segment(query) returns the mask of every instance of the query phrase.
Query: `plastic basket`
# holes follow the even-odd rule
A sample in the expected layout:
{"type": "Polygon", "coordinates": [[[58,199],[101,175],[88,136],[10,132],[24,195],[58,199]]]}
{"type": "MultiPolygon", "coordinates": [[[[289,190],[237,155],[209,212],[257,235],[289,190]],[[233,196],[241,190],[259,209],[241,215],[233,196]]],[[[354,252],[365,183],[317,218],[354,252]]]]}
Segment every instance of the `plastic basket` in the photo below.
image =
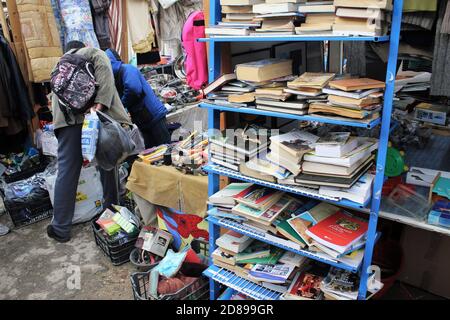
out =
{"type": "Polygon", "coordinates": [[[130,256],[130,262],[134,265],[135,265],[138,270],[144,272],[145,272],[152,269],[154,267],[160,262],[162,258],[160,257],[155,258],[158,259],[156,262],[152,264],[142,263],[139,262],[139,256],[140,252],[141,252],[139,248],[135,248],[131,251],[130,256]]]}
{"type": "Polygon", "coordinates": [[[149,285],[150,271],[146,272],[139,272],[131,274],[130,277],[134,298],[136,300],[209,300],[209,281],[205,277],[200,277],[190,284],[181,289],[177,292],[173,294],[166,295],[162,295],[158,297],[155,297],[149,294],[149,285]]]}
{"type": "MultiPolygon", "coordinates": [[[[40,201],[36,201],[31,205],[27,203],[19,204],[12,205],[5,201],[3,201],[4,203],[5,210],[9,215],[13,223],[15,228],[24,227],[43,220],[49,218],[53,216],[53,208],[49,197],[43,199],[40,201]]],[[[0,193],[3,197],[2,191],[0,193]]]]}
{"type": "Polygon", "coordinates": [[[135,243],[139,234],[116,240],[106,235],[98,225],[92,220],[92,227],[96,244],[101,248],[104,253],[111,261],[114,266],[118,266],[130,261],[130,253],[135,247],[135,243]]]}

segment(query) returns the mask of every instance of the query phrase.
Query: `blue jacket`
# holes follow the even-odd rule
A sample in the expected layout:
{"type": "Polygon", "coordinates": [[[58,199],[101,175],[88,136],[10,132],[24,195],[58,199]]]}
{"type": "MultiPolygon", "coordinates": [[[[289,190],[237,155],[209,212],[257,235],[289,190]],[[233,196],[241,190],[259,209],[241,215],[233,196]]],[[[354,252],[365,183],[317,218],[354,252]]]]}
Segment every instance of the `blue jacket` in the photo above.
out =
{"type": "Polygon", "coordinates": [[[121,71],[123,90],[123,92],[119,92],[124,107],[127,108],[131,115],[133,122],[137,124],[138,126],[152,124],[166,116],[167,110],[155,94],[151,87],[137,68],[133,65],[125,64],[117,59],[109,48],[106,53],[111,62],[114,75],[116,78],[121,71]]]}

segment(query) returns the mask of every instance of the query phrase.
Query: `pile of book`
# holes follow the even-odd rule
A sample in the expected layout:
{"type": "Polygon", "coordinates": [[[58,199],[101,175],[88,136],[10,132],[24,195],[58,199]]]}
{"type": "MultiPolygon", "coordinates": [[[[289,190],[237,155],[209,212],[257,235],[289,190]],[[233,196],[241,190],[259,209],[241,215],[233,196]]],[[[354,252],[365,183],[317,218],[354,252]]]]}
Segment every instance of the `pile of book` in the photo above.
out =
{"type": "Polygon", "coordinates": [[[392,1],[388,0],[366,0],[362,1],[344,0],[334,0],[334,5],[336,8],[336,18],[333,25],[333,34],[343,36],[381,36],[387,34],[387,25],[385,17],[385,10],[392,10],[392,1]]]}
{"type": "Polygon", "coordinates": [[[297,269],[303,265],[307,260],[305,257],[284,250],[252,239],[244,235],[232,231],[228,231],[216,240],[217,249],[213,252],[212,257],[214,265],[233,272],[238,276],[277,292],[285,293],[291,284],[297,269]]]}
{"type": "Polygon", "coordinates": [[[296,78],[292,74],[292,61],[283,59],[266,59],[247,63],[239,64],[236,67],[236,73],[223,75],[217,79],[204,89],[204,93],[207,97],[206,102],[218,105],[239,108],[246,107],[282,113],[301,115],[306,114],[308,110],[308,102],[305,96],[296,96],[294,92],[290,92],[286,85],[296,78]]]}
{"type": "Polygon", "coordinates": [[[256,233],[266,233],[265,238],[273,243],[288,246],[292,248],[309,250],[324,258],[340,261],[357,268],[362,261],[365,242],[365,236],[367,229],[367,222],[333,205],[323,202],[318,203],[314,201],[304,202],[283,192],[260,186],[238,183],[234,183],[210,197],[209,203],[215,205],[216,209],[210,210],[208,214],[219,219],[231,219],[252,230],[256,233]],[[339,236],[339,232],[343,232],[346,236],[339,236]]]}
{"type": "Polygon", "coordinates": [[[223,166],[232,170],[239,171],[240,164],[248,161],[248,160],[256,157],[267,149],[269,140],[266,131],[261,128],[254,126],[241,129],[229,130],[223,131],[215,135],[210,136],[209,139],[210,161],[216,164],[223,166]]]}
{"type": "Polygon", "coordinates": [[[382,106],[382,102],[383,90],[385,86],[385,82],[367,78],[343,78],[345,79],[334,80],[329,82],[327,87],[323,88],[322,92],[329,95],[327,101],[318,101],[309,104],[309,114],[316,114],[316,113],[360,120],[363,121],[370,121],[379,117],[382,106]]]}
{"type": "Polygon", "coordinates": [[[294,178],[295,182],[302,185],[309,185],[319,187],[319,194],[342,199],[346,199],[364,205],[369,201],[371,193],[371,189],[374,176],[368,172],[373,165],[375,156],[371,153],[378,148],[378,143],[377,139],[350,136],[350,133],[344,132],[330,132],[329,134],[319,139],[315,144],[314,151],[306,154],[302,163],[302,172],[294,178]]]}
{"type": "Polygon", "coordinates": [[[274,163],[278,164],[288,170],[294,175],[298,175],[302,170],[302,161],[305,154],[314,150],[314,144],[318,141],[319,137],[305,131],[298,130],[294,130],[287,133],[270,137],[271,144],[270,145],[270,152],[267,156],[268,159],[274,163]]]}
{"type": "Polygon", "coordinates": [[[332,27],[335,20],[335,8],[332,1],[307,1],[307,2],[299,6],[299,12],[304,13],[306,17],[305,18],[305,22],[301,24],[301,26],[295,28],[296,34],[305,35],[332,35],[332,27]]]}
{"type": "Polygon", "coordinates": [[[316,0],[244,0],[240,1],[234,0],[221,0],[222,20],[216,25],[205,28],[205,33],[212,36],[285,35],[297,34],[304,35],[368,36],[381,36],[387,33],[386,11],[392,10],[392,0],[365,0],[361,1],[345,0],[324,1],[316,0]]]}

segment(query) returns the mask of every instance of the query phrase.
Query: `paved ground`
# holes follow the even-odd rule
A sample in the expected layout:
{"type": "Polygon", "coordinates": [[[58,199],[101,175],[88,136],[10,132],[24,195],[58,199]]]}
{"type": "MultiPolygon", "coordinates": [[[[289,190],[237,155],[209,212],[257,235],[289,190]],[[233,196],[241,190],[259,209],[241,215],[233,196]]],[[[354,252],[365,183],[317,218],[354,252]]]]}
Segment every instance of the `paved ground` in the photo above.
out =
{"type": "MultiPolygon", "coordinates": [[[[0,238],[0,300],[11,299],[133,299],[129,276],[136,269],[129,263],[117,267],[113,266],[96,245],[90,224],[79,225],[74,227],[72,240],[64,245],[47,238],[46,227],[50,220],[46,220],[20,229],[14,230],[7,235],[0,238]]],[[[0,223],[12,226],[8,216],[0,213],[0,223]]],[[[0,212],[4,204],[0,203],[0,212]]]]}

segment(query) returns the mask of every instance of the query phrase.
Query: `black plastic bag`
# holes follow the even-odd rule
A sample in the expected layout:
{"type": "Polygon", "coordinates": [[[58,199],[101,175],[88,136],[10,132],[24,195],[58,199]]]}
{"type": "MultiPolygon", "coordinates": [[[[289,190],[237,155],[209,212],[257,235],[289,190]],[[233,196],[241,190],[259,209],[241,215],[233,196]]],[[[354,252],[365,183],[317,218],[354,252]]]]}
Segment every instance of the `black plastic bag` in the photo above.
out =
{"type": "Polygon", "coordinates": [[[123,162],[128,156],[132,154],[135,148],[135,145],[126,129],[123,128],[120,123],[116,121],[101,111],[96,111],[100,120],[99,133],[97,145],[96,158],[98,164],[103,170],[109,171],[115,168],[119,164],[123,162]]]}

